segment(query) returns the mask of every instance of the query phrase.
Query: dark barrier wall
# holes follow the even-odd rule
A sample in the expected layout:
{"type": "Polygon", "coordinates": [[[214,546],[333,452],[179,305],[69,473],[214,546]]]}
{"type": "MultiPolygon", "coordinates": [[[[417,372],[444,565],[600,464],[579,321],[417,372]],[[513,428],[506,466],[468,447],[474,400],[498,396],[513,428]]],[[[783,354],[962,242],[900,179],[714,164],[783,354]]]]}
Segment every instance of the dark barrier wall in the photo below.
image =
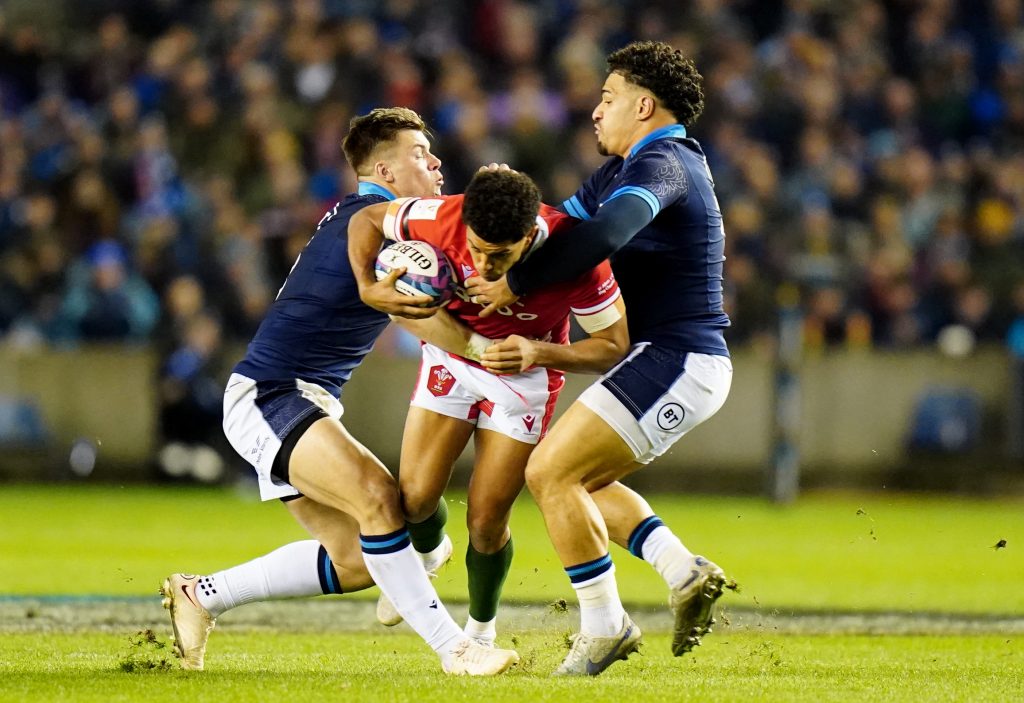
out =
{"type": "MultiPolygon", "coordinates": [[[[904,461],[915,404],[925,390],[938,387],[963,387],[976,393],[988,418],[1004,416],[1009,398],[1009,361],[1002,349],[984,349],[965,359],[952,359],[928,352],[874,353],[839,352],[805,359],[802,365],[800,450],[804,478],[851,477],[881,472],[904,461]]],[[[145,351],[94,348],[75,352],[0,350],[0,395],[9,406],[12,399],[36,407],[50,438],[43,446],[12,446],[6,439],[0,449],[0,477],[38,478],[60,470],[75,439],[84,437],[98,444],[96,478],[140,478],[149,475],[151,459],[159,440],[156,423],[155,356],[145,351]]],[[[734,356],[735,376],[731,394],[722,412],[678,443],[672,451],[652,466],[673,485],[672,477],[701,477],[705,483],[747,481],[766,465],[772,448],[772,360],[748,350],[734,356]]],[[[345,425],[390,467],[397,465],[403,423],[417,361],[371,355],[344,391],[345,425]]],[[[593,378],[572,376],[558,406],[562,410],[593,378]]]]}

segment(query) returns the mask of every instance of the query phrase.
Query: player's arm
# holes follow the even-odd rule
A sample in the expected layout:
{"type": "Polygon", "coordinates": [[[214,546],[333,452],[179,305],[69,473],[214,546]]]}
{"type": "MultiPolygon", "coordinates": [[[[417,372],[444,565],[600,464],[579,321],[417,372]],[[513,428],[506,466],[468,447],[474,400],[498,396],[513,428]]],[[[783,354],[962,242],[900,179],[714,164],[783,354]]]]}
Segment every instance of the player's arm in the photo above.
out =
{"type": "Polygon", "coordinates": [[[494,342],[492,340],[472,331],[445,310],[441,310],[430,318],[424,319],[414,319],[391,316],[392,321],[420,339],[445,351],[476,362],[480,362],[484,350],[494,342]]]}
{"type": "Polygon", "coordinates": [[[385,240],[384,223],[389,211],[398,201],[370,205],[361,209],[350,219],[348,229],[348,250],[351,266],[358,285],[361,300],[368,306],[390,315],[406,318],[420,319],[432,316],[440,309],[429,295],[410,296],[400,293],[394,288],[396,280],[407,271],[404,267],[394,269],[383,279],[377,282],[374,270],[376,258],[385,240]]]}
{"type": "Polygon", "coordinates": [[[512,303],[521,295],[551,284],[572,280],[611,256],[628,242],[654,218],[654,213],[648,199],[633,193],[625,193],[604,203],[592,218],[580,223],[562,236],[550,240],[526,260],[512,268],[506,275],[494,282],[489,282],[478,276],[466,280],[468,293],[490,303],[480,314],[485,317],[498,308],[512,303]]]}
{"type": "Polygon", "coordinates": [[[629,338],[625,310],[622,299],[619,295],[615,301],[599,314],[585,317],[577,315],[577,319],[588,333],[589,337],[567,345],[532,340],[518,335],[513,335],[488,347],[481,358],[481,363],[487,370],[497,374],[519,373],[535,366],[558,369],[569,372],[601,374],[607,371],[625,356],[629,348],[629,338]]]}

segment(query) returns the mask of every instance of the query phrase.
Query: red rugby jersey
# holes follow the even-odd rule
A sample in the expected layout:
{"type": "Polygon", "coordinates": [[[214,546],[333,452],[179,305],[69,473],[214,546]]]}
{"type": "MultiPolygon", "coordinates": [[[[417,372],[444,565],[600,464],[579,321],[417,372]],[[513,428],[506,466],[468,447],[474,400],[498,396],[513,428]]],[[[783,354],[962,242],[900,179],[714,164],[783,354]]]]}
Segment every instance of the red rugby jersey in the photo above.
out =
{"type": "MultiPolygon", "coordinates": [[[[465,279],[477,275],[466,241],[466,227],[462,220],[462,195],[428,198],[400,198],[391,203],[384,221],[384,233],[387,238],[400,241],[412,239],[429,242],[445,252],[453,266],[457,285],[456,296],[446,309],[475,332],[492,339],[501,339],[513,334],[563,344],[568,342],[568,313],[572,312],[586,331],[591,332],[606,328],[617,318],[608,316],[608,311],[620,294],[610,266],[606,261],[572,281],[545,287],[522,297],[510,306],[504,307],[485,319],[478,316],[483,306],[470,298],[465,289],[465,279]]],[[[537,219],[539,231],[524,256],[528,257],[550,237],[560,236],[572,225],[572,218],[549,206],[543,204],[537,219]]]]}

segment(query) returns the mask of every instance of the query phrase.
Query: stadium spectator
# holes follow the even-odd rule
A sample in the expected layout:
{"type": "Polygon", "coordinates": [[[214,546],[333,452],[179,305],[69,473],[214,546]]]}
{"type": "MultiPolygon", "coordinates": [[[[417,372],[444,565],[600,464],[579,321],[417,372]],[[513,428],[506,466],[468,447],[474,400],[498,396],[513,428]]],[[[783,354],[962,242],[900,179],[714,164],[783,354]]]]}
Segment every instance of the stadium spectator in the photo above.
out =
{"type": "Polygon", "coordinates": [[[143,279],[130,270],[125,250],[114,241],[104,240],[90,247],[80,259],[71,265],[64,297],[50,331],[50,338],[57,343],[98,342],[138,342],[146,339],[154,327],[159,315],[159,300],[143,279]]]}
{"type": "MultiPolygon", "coordinates": [[[[985,337],[1005,337],[1024,253],[1024,9],[1017,1],[898,3],[812,3],[715,0],[682,7],[662,2],[607,1],[338,3],[329,0],[189,3],[182,0],[88,3],[53,0],[44,10],[22,2],[5,9],[0,31],[0,286],[24,296],[28,309],[47,308],[53,285],[71,285],[71,276],[47,274],[47,285],[37,286],[39,246],[53,242],[70,262],[100,240],[118,239],[158,295],[180,273],[194,274],[208,292],[230,343],[246,339],[275,293],[303,237],[326,203],[354,185],[336,147],[348,118],[375,105],[402,103],[421,111],[436,130],[438,146],[448,157],[448,192],[462,191],[478,164],[505,161],[535,177],[548,201],[561,201],[599,164],[591,147],[590,102],[602,79],[606,52],[636,38],[664,39],[698,61],[710,86],[705,114],[693,130],[706,148],[731,239],[726,278],[736,280],[733,340],[754,338],[773,329],[775,308],[739,295],[739,287],[773,297],[780,284],[797,283],[805,310],[820,309],[823,284],[845,298],[839,318],[867,319],[873,343],[899,348],[933,343],[965,290],[980,287],[992,304],[985,337]],[[220,191],[223,180],[234,183],[226,203],[220,191]],[[733,219],[753,216],[754,228],[733,219]]],[[[28,329],[0,312],[0,335],[28,329]]],[[[844,321],[837,319],[827,342],[845,344],[844,321]]]]}

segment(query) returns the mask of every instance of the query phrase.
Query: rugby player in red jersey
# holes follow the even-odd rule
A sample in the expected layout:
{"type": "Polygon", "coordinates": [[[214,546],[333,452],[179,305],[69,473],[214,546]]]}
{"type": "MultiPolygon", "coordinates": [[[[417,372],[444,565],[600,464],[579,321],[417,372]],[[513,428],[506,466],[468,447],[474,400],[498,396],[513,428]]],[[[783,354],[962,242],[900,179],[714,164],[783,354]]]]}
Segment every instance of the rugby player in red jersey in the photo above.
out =
{"type": "MultiPolygon", "coordinates": [[[[362,291],[374,285],[373,262],[384,239],[427,241],[443,250],[452,263],[459,288],[447,311],[481,337],[477,348],[501,374],[489,372],[474,360],[450,354],[426,343],[422,349],[422,363],[404,433],[399,478],[402,501],[413,542],[429,570],[448,559],[452,548],[443,530],[446,514],[442,496],[455,462],[472,435],[476,449],[468,499],[468,544],[466,558],[469,575],[470,616],[465,633],[484,644],[494,644],[497,603],[513,554],[508,522],[512,504],[524,485],[524,472],[530,453],[548,428],[565,371],[601,374],[616,364],[629,348],[624,306],[607,261],[568,281],[539,290],[486,318],[478,316],[483,307],[465,294],[464,279],[478,275],[492,281],[560,235],[575,220],[541,203],[539,189],[525,174],[501,170],[478,172],[462,197],[404,198],[362,210],[349,221],[349,248],[353,270],[362,291]],[[569,344],[569,312],[590,336],[569,344]]],[[[386,625],[401,621],[383,598],[377,614],[386,625]]]]}

